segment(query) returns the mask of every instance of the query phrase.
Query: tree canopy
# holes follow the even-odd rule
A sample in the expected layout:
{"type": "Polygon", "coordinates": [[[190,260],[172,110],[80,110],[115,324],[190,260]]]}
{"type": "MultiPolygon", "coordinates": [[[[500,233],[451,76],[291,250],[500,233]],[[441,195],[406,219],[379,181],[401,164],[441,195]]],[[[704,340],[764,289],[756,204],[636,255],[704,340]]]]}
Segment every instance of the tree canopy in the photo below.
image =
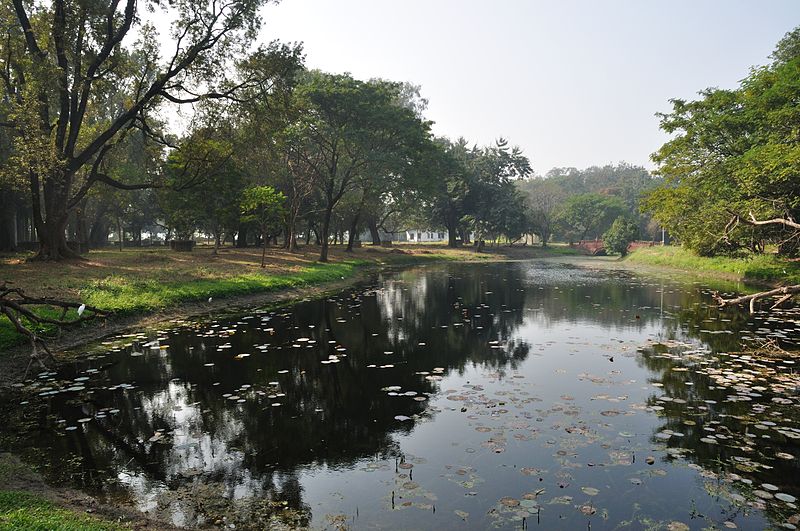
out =
{"type": "Polygon", "coordinates": [[[643,207],[686,245],[701,254],[710,255],[722,253],[763,252],[766,245],[776,244],[781,254],[794,255],[800,246],[800,225],[796,221],[800,212],[800,141],[796,135],[800,114],[796,103],[800,94],[800,33],[796,30],[789,33],[777,46],[772,64],[752,70],[736,89],[728,90],[714,88],[703,90],[696,101],[672,100],[672,112],[661,115],[661,129],[675,136],[652,156],[665,183],[650,194],[643,207]]]}

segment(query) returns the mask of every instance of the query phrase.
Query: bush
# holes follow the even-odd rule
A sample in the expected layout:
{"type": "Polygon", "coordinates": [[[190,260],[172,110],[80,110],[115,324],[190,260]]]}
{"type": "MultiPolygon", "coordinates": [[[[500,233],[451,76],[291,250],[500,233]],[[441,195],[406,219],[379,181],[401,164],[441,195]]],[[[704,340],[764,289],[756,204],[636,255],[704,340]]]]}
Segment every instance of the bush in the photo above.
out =
{"type": "Polygon", "coordinates": [[[620,254],[622,256],[626,256],[628,247],[631,242],[636,240],[638,235],[638,224],[634,221],[622,216],[616,218],[610,228],[604,233],[603,238],[606,250],[612,252],[620,254]]]}

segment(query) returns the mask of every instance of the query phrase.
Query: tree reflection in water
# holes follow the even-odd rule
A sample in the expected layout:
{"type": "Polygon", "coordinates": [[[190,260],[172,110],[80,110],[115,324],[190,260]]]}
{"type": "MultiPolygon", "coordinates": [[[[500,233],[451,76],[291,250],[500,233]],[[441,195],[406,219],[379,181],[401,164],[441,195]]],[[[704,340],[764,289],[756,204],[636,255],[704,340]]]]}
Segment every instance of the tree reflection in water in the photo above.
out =
{"type": "MultiPolygon", "coordinates": [[[[407,458],[402,441],[413,439],[419,425],[444,422],[460,410],[443,400],[444,382],[462,382],[478,389],[528,375],[539,400],[556,400],[555,412],[579,411],[591,418],[599,404],[579,398],[566,408],[559,397],[572,389],[549,390],[537,364],[559,363],[582,374],[599,363],[588,337],[604,336],[605,361],[632,355],[628,343],[694,344],[715,353],[740,350],[741,338],[767,335],[778,323],[753,320],[731,309],[720,314],[701,287],[618,272],[600,272],[554,264],[505,263],[444,266],[382,273],[373,283],[325,299],[301,302],[288,308],[256,311],[211,321],[176,323],[171,330],[121,338],[99,356],[81,360],[58,375],[44,375],[33,390],[69,388],[77,384],[84,389],[30,398],[27,408],[4,408],[4,444],[49,471],[51,479],[65,481],[99,495],[126,498],[143,510],[156,510],[181,525],[224,521],[241,527],[267,525],[280,513],[293,525],[305,525],[316,509],[308,498],[309,478],[326,470],[348,479],[364,463],[401,463],[407,458]],[[554,349],[571,355],[549,353],[554,349]]],[[[758,483],[774,484],[785,493],[798,495],[796,481],[784,482],[786,466],[797,467],[797,460],[775,464],[776,452],[792,453],[793,442],[783,437],[741,439],[760,417],[752,404],[772,404],[770,390],[750,402],[729,402],[730,390],[717,385],[699,367],[725,366],[732,358],[677,355],[677,351],[651,345],[635,358],[643,378],[662,385],[655,394],[652,387],[640,398],[658,414],[659,429],[684,434],[668,439],[664,460],[688,460],[721,477],[733,471],[758,483]],[[709,427],[741,444],[704,444],[709,427]],[[674,370],[688,364],[688,372],[674,370]]],[[[767,407],[762,416],[782,412],[782,424],[793,423],[792,405],[767,407]]],[[[771,516],[780,523],[788,517],[786,506],[771,516]]],[[[528,404],[525,419],[544,414],[528,404]]],[[[467,411],[465,433],[476,435],[467,411]]],[[[538,428],[517,440],[535,440],[538,428]]],[[[638,422],[652,422],[653,410],[638,422]]],[[[660,438],[640,442],[665,445],[660,438]]],[[[774,511],[774,504],[754,502],[774,511]]]]}

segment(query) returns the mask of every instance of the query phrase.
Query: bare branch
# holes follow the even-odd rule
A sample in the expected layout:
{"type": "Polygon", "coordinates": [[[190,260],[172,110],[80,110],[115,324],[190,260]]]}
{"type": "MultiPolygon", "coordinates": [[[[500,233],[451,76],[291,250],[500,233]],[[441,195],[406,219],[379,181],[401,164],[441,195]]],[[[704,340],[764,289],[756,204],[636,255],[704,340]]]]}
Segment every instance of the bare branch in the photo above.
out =
{"type": "Polygon", "coordinates": [[[59,329],[64,326],[73,325],[107,315],[107,313],[97,308],[79,303],[49,298],[30,297],[20,288],[11,287],[9,282],[5,281],[0,284],[0,315],[4,315],[11,323],[19,334],[29,339],[32,347],[31,361],[28,366],[28,371],[33,361],[38,362],[42,367],[46,366],[38,354],[37,346],[43,349],[51,362],[55,360],[44,339],[36,332],[35,328],[42,325],[52,325],[59,329]],[[34,310],[38,307],[54,307],[61,308],[61,318],[55,319],[41,315],[34,310]],[[66,319],[67,314],[70,309],[77,310],[77,317],[73,319],[66,319]],[[26,326],[26,322],[31,324],[26,326]]]}
{"type": "Polygon", "coordinates": [[[713,297],[721,307],[731,306],[749,303],[750,312],[754,314],[756,301],[764,298],[775,297],[779,297],[782,299],[772,307],[776,307],[798,293],[800,293],[800,285],[791,285],[777,288],[771,290],[734,298],[730,299],[723,298],[718,292],[714,292],[713,297]]]}
{"type": "Polygon", "coordinates": [[[757,220],[752,212],[749,212],[749,219],[741,218],[741,221],[746,224],[755,226],[772,225],[783,225],[800,230],[800,223],[794,221],[791,217],[779,218],[775,218],[767,220],[757,220]]]}

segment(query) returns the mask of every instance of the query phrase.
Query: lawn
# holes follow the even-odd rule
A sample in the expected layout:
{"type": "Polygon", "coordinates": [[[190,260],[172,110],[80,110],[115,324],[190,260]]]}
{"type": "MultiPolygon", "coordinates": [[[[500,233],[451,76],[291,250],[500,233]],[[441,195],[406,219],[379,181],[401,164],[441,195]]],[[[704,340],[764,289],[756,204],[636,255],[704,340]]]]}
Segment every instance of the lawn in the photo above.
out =
{"type": "Polygon", "coordinates": [[[784,285],[800,283],[800,261],[796,261],[781,259],[773,254],[755,255],[745,258],[711,257],[701,257],[679,246],[657,246],[638,249],[629,255],[626,260],[632,263],[666,267],[697,273],[705,273],[716,274],[721,277],[732,279],[784,285]]]}

